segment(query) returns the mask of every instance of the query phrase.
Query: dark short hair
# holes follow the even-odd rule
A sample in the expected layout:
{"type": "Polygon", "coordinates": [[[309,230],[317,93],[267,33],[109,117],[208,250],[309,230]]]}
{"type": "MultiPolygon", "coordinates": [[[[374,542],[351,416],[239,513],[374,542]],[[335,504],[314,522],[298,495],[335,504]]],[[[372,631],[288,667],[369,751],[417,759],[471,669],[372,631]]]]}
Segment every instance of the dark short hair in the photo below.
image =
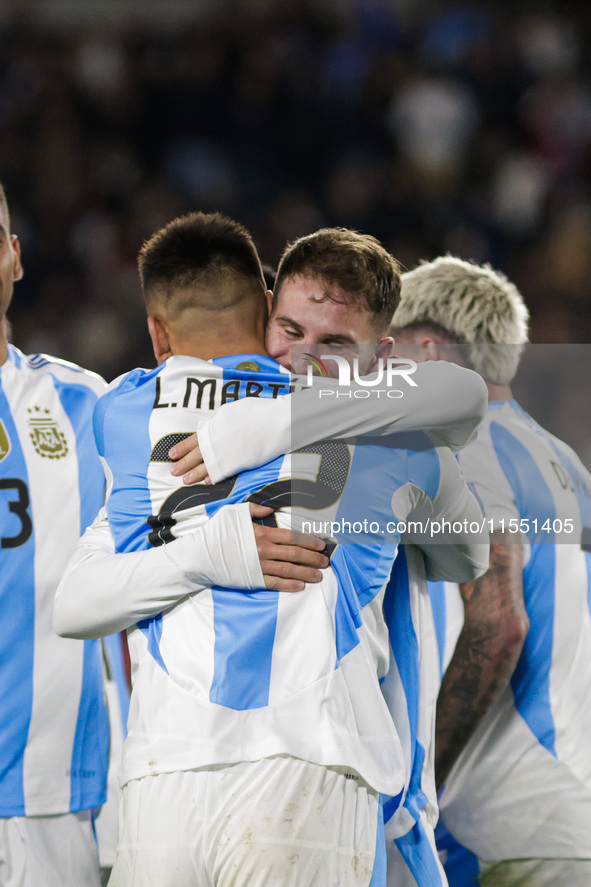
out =
{"type": "Polygon", "coordinates": [[[146,301],[151,302],[154,297],[167,301],[176,292],[197,286],[217,290],[228,275],[259,283],[264,289],[264,280],[260,260],[250,233],[239,223],[219,213],[193,212],[173,220],[157,232],[143,244],[138,257],[139,272],[146,301]]]}
{"type": "MultiPolygon", "coordinates": [[[[329,285],[338,285],[346,295],[348,303],[370,313],[373,327],[386,331],[400,298],[401,272],[399,264],[377,239],[369,235],[345,228],[325,228],[300,238],[287,246],[278,264],[275,291],[277,296],[285,279],[298,275],[321,278],[329,285]]],[[[333,298],[328,291],[326,299],[333,298]]]]}

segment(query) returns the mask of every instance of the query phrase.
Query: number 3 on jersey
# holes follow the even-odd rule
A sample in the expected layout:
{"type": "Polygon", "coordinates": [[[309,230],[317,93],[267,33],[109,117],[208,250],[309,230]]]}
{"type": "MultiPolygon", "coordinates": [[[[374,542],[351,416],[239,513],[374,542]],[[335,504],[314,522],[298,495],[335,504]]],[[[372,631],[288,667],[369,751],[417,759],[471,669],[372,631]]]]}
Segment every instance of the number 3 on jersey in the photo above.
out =
{"type": "MultiPolygon", "coordinates": [[[[28,511],[30,503],[29,492],[27,486],[22,480],[15,478],[0,479],[0,504],[3,509],[5,502],[9,510],[20,522],[20,530],[14,520],[9,518],[9,527],[15,526],[17,532],[11,535],[0,536],[0,548],[4,549],[20,547],[26,543],[31,536],[33,527],[31,518],[28,511]],[[3,491],[8,491],[5,495],[3,491]]],[[[6,525],[3,517],[0,525],[6,525]]]]}

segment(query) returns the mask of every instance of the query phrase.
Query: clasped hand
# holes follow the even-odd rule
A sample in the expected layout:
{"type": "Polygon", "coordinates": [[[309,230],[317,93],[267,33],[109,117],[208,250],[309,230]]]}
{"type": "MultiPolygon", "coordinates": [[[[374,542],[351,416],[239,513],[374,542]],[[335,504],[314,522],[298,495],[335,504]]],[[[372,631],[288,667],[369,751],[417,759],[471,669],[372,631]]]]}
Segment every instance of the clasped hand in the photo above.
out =
{"type": "MultiPolygon", "coordinates": [[[[260,524],[261,520],[273,513],[274,509],[267,506],[250,503],[250,509],[260,563],[267,588],[285,592],[295,592],[303,590],[306,584],[319,583],[323,577],[321,571],[329,566],[329,558],[324,554],[325,542],[317,536],[260,524]]],[[[193,434],[170,449],[169,456],[174,462],[170,472],[177,477],[182,476],[183,483],[189,485],[197,483],[211,484],[201,452],[196,434],[193,434]]]]}

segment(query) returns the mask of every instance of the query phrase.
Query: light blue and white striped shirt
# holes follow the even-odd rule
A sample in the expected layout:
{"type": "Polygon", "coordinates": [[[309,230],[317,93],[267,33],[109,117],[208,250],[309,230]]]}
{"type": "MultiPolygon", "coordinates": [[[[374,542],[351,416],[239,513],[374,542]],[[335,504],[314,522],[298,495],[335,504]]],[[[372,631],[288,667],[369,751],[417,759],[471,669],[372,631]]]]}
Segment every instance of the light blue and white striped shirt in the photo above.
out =
{"type": "MultiPolygon", "coordinates": [[[[152,773],[286,754],[327,765],[342,765],[357,771],[371,786],[396,797],[405,782],[404,754],[377,679],[388,668],[388,639],[381,609],[382,597],[400,535],[394,532],[385,537],[379,533],[370,544],[350,542],[338,546],[322,583],[294,596],[265,590],[249,593],[218,587],[190,596],[166,612],[141,622],[129,633],[134,679],[122,782],[152,773]]],[[[180,487],[171,474],[167,451],[175,441],[199,428],[223,402],[245,395],[270,399],[289,392],[289,376],[272,360],[254,354],[208,361],[175,356],[153,371],[136,370],[114,383],[95,409],[95,434],[108,478],[107,510],[117,552],[138,551],[170,540],[205,522],[224,504],[253,499],[288,506],[292,495],[322,494],[313,519],[374,519],[384,528],[386,517],[403,519],[428,502],[430,515],[443,508],[441,489],[460,509],[469,497],[450,451],[446,451],[457,474],[452,477],[452,495],[441,479],[441,457],[424,435],[414,435],[386,445],[386,438],[308,447],[307,452],[285,456],[212,486],[180,487]]],[[[226,539],[229,558],[234,539],[226,539]]],[[[250,434],[266,434],[259,425],[250,434]]]]}
{"type": "MultiPolygon", "coordinates": [[[[523,588],[530,627],[511,682],[494,703],[454,767],[440,800],[445,824],[454,837],[485,861],[544,857],[591,858],[591,613],[591,476],[572,449],[540,427],[515,401],[493,402],[475,440],[459,456],[460,464],[495,529],[519,528],[525,534],[523,588]]],[[[438,598],[442,641],[446,633],[441,621],[444,611],[438,598]]],[[[457,627],[447,626],[456,636],[457,627]]]]}
{"type": "Polygon", "coordinates": [[[100,377],[44,355],[26,356],[10,345],[8,359],[0,369],[0,816],[55,814],[96,807],[104,801],[108,752],[108,723],[103,699],[101,655],[98,642],[60,639],[51,628],[53,600],[59,580],[82,531],[91,523],[104,499],[104,478],[92,434],[91,412],[105,385],[100,377]]]}

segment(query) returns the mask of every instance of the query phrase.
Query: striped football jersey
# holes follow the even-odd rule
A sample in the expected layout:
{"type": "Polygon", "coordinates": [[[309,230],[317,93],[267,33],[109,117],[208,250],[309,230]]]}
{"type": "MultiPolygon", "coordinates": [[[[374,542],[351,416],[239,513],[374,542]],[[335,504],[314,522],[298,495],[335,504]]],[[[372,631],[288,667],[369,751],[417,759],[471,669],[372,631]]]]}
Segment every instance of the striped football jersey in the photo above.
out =
{"type": "MultiPolygon", "coordinates": [[[[442,480],[442,456],[421,433],[388,438],[322,442],[210,486],[180,487],[170,472],[169,447],[195,430],[225,403],[242,397],[275,398],[290,391],[290,376],[272,360],[255,354],[204,361],[178,356],[152,371],[137,370],[114,382],[94,410],[95,435],[108,477],[107,513],[117,552],[141,551],[165,543],[205,523],[221,506],[250,499],[282,508],[281,521],[288,526],[291,510],[316,521],[367,521],[377,526],[372,539],[341,538],[322,582],[294,596],[263,589],[250,594],[218,586],[189,597],[167,611],[142,621],[128,633],[134,682],[121,782],[151,774],[285,754],[326,765],[342,765],[355,770],[375,789],[397,797],[405,783],[403,748],[377,681],[388,669],[389,647],[381,605],[400,533],[381,529],[394,517],[401,521],[424,508],[431,516],[443,513],[447,505],[463,514],[474,504],[450,452],[451,479],[442,480]],[[313,497],[313,512],[303,505],[313,497]]],[[[250,438],[273,432],[257,425],[241,435],[245,451],[250,438]]],[[[228,558],[232,557],[233,538],[225,540],[228,558]]]]}
{"type": "Polygon", "coordinates": [[[93,440],[91,417],[95,402],[106,387],[102,379],[75,366],[43,355],[28,357],[9,344],[8,360],[0,367],[0,626],[0,816],[57,814],[96,807],[104,801],[109,740],[107,717],[103,699],[101,654],[98,641],[75,641],[57,637],[51,626],[53,598],[62,573],[81,533],[93,520],[104,498],[104,477],[93,440]]]}
{"type": "Polygon", "coordinates": [[[524,533],[523,597],[531,626],[509,686],[497,698],[453,768],[441,798],[442,817],[451,835],[485,861],[546,857],[591,858],[591,619],[590,614],[591,576],[591,476],[572,449],[539,426],[515,401],[493,402],[476,439],[458,456],[462,468],[494,529],[524,533]]]}

